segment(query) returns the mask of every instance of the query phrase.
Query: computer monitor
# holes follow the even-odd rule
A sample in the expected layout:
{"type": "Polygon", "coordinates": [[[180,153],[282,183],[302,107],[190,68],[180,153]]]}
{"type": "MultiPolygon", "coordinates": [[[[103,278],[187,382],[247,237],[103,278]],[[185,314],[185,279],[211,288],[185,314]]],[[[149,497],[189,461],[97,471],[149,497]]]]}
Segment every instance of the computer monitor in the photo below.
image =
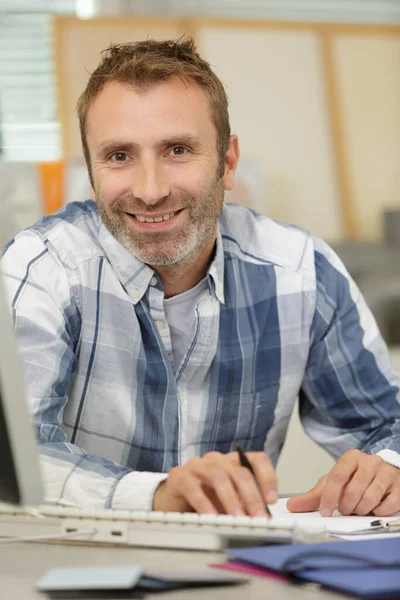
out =
{"type": "Polygon", "coordinates": [[[19,361],[13,331],[10,310],[6,302],[5,289],[2,273],[0,271],[0,501],[23,505],[36,505],[43,501],[43,489],[38,454],[31,421],[29,415],[23,380],[22,368],[19,361]]]}

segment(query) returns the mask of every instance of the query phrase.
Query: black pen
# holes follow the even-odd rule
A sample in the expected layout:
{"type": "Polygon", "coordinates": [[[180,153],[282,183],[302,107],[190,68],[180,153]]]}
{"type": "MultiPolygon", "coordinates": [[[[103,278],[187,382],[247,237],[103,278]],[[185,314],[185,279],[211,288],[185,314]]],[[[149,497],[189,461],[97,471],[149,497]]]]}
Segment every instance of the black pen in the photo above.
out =
{"type": "MultiPolygon", "coordinates": [[[[250,463],[241,447],[237,444],[236,445],[236,449],[238,453],[241,466],[245,467],[250,470],[263,497],[262,491],[260,487],[256,477],[253,469],[250,463]]],[[[269,518],[272,518],[272,515],[268,506],[265,502],[265,507],[267,514],[269,518]]]]}

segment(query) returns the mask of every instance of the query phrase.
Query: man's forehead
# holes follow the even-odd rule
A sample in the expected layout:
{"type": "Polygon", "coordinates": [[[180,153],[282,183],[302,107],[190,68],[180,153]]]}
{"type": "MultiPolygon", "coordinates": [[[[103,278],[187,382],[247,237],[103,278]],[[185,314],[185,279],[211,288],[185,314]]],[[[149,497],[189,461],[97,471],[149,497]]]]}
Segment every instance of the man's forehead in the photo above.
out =
{"type": "MultiPolygon", "coordinates": [[[[160,139],[167,139],[179,135],[202,137],[208,133],[214,137],[216,131],[212,120],[208,101],[201,87],[196,82],[186,82],[175,77],[163,82],[157,83],[143,89],[127,84],[114,81],[107,83],[88,110],[87,121],[87,133],[100,141],[107,129],[121,129],[125,127],[134,129],[139,136],[142,128],[147,126],[146,135],[160,139]]],[[[117,135],[121,136],[124,131],[115,131],[112,136],[117,135]]]]}
{"type": "Polygon", "coordinates": [[[195,104],[197,109],[204,108],[207,112],[209,108],[209,102],[203,90],[198,83],[192,80],[183,80],[175,76],[164,81],[156,82],[143,86],[117,81],[111,81],[106,83],[89,108],[89,113],[109,102],[114,102],[115,107],[122,103],[141,105],[145,107],[154,108],[158,105],[176,105],[180,112],[186,107],[191,109],[191,105],[195,104]]]}

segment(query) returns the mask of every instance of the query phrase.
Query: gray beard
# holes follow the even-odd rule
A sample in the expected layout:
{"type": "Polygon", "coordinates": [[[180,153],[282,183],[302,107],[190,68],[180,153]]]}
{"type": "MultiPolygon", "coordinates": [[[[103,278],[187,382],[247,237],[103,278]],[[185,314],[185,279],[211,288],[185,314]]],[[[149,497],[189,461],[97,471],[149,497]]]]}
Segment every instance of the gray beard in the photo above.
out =
{"type": "Polygon", "coordinates": [[[113,236],[130,252],[143,263],[157,267],[167,267],[180,264],[186,260],[200,248],[212,234],[215,228],[222,209],[224,194],[222,179],[218,179],[210,188],[209,192],[199,198],[191,197],[185,197],[184,207],[189,211],[189,220],[181,227],[179,239],[174,239],[174,234],[170,232],[156,232],[152,233],[138,232],[134,233],[127,225],[125,212],[131,212],[133,203],[122,199],[118,199],[118,212],[110,216],[99,196],[97,201],[99,213],[104,224],[113,236]],[[199,211],[199,205],[204,209],[199,211]]]}

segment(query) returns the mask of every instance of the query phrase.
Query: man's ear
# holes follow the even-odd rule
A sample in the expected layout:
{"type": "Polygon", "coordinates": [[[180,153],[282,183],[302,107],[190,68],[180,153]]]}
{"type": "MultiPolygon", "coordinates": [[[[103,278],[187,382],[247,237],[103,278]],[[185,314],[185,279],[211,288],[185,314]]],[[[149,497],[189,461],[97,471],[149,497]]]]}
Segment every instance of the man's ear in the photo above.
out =
{"type": "Polygon", "coordinates": [[[229,140],[229,144],[228,149],[225,156],[225,169],[223,178],[224,180],[224,189],[228,191],[232,190],[234,186],[234,177],[238,162],[240,153],[239,148],[238,135],[231,135],[229,140]]]}

